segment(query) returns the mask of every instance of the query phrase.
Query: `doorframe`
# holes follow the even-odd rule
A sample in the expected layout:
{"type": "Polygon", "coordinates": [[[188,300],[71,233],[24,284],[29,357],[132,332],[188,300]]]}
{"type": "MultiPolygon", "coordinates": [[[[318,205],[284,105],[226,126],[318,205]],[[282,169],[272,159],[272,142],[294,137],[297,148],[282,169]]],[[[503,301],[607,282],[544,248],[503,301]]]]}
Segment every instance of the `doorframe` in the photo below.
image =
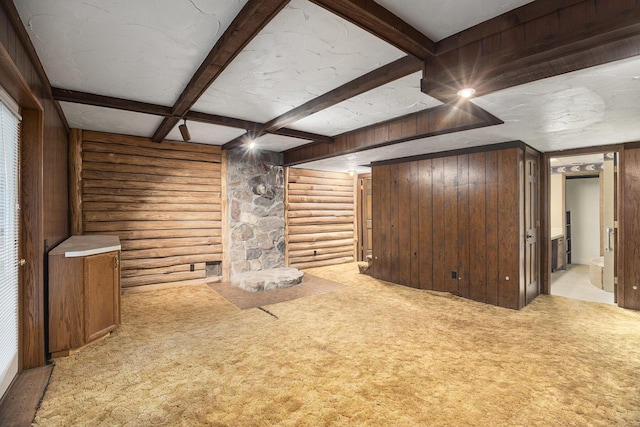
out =
{"type": "Polygon", "coordinates": [[[624,161],[624,144],[611,144],[591,147],[548,152],[543,153],[541,169],[541,183],[540,187],[541,193],[541,227],[540,234],[543,241],[541,247],[540,277],[541,283],[540,290],[541,294],[549,295],[551,286],[551,256],[550,223],[550,199],[551,195],[550,178],[551,171],[550,162],[551,157],[565,157],[612,152],[618,153],[618,170],[616,184],[616,209],[618,220],[615,243],[616,247],[616,271],[617,283],[615,296],[619,306],[624,287],[623,265],[622,261],[624,244],[623,227],[623,213],[621,206],[622,195],[621,178],[622,165],[624,161]]]}
{"type": "Polygon", "coordinates": [[[522,184],[521,197],[524,197],[523,210],[523,224],[524,232],[522,236],[524,243],[523,259],[521,261],[522,266],[526,267],[527,260],[531,255],[527,236],[528,230],[526,226],[526,216],[534,213],[535,220],[534,220],[531,228],[535,230],[535,243],[533,269],[537,269],[536,288],[535,295],[531,296],[530,292],[527,288],[532,285],[527,281],[527,275],[526,271],[522,279],[525,287],[524,296],[525,300],[523,306],[532,302],[536,297],[542,293],[541,288],[542,278],[540,272],[542,261],[542,249],[540,244],[542,219],[542,186],[544,182],[541,178],[543,157],[541,153],[531,147],[527,146],[522,159],[523,168],[521,174],[522,184]],[[527,193],[528,181],[528,162],[530,158],[534,158],[536,162],[535,178],[536,179],[534,187],[536,191],[535,198],[535,208],[529,205],[530,199],[526,197],[527,193]]]}
{"type": "Polygon", "coordinates": [[[364,173],[356,175],[356,219],[357,241],[357,254],[356,261],[366,261],[363,251],[363,243],[365,240],[366,227],[363,220],[365,207],[364,198],[364,188],[362,180],[372,178],[372,173],[364,173]]]}
{"type": "Polygon", "coordinates": [[[25,264],[19,269],[18,322],[18,345],[19,373],[26,369],[42,366],[46,364],[45,325],[47,321],[45,316],[44,257],[44,232],[42,215],[43,191],[43,152],[44,130],[44,109],[30,85],[25,79],[5,47],[0,42],[0,79],[3,83],[3,89],[19,104],[21,116],[19,191],[20,215],[19,259],[25,259],[25,264]]]}

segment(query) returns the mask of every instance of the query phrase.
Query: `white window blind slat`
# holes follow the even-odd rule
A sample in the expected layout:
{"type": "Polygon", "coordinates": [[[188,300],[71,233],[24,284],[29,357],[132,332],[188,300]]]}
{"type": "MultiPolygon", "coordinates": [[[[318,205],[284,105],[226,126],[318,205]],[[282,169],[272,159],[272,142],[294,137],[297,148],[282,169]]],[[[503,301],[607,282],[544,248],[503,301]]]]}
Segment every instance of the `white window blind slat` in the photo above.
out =
{"type": "Polygon", "coordinates": [[[5,97],[6,93],[0,93],[0,119],[0,135],[2,142],[0,149],[0,294],[0,397],[4,394],[18,371],[18,275],[19,199],[19,117],[14,113],[15,105],[8,106],[5,97]]]}

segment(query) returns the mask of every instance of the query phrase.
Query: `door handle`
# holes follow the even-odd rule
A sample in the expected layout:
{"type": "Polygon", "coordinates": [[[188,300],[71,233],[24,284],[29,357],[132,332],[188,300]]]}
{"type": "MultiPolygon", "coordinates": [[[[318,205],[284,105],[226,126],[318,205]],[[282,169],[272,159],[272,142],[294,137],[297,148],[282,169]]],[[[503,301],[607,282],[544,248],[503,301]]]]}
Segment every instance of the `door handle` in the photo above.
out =
{"type": "Polygon", "coordinates": [[[614,232],[614,228],[612,227],[607,227],[605,228],[606,238],[606,242],[605,251],[610,253],[613,249],[612,242],[612,235],[614,232]]]}

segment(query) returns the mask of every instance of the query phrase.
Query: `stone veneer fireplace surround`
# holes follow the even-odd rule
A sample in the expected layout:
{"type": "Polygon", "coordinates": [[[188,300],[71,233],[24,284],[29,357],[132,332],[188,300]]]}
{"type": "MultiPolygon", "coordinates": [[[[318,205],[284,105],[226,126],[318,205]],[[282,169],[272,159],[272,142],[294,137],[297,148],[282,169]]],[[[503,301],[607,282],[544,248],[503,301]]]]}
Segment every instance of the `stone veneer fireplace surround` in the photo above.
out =
{"type": "Polygon", "coordinates": [[[256,150],[250,151],[243,147],[227,151],[227,188],[229,236],[228,244],[230,249],[229,264],[231,276],[243,272],[269,269],[283,266],[285,249],[284,236],[284,169],[282,165],[282,153],[256,150]]]}

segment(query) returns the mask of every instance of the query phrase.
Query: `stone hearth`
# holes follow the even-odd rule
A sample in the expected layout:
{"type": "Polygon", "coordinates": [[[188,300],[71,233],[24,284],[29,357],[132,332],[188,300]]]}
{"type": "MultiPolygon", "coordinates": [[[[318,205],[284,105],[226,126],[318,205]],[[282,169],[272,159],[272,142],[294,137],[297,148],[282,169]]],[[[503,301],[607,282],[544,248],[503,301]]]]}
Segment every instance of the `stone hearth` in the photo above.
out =
{"type": "Polygon", "coordinates": [[[285,267],[255,271],[249,271],[233,275],[231,278],[231,285],[238,288],[251,292],[256,292],[260,291],[294,286],[300,283],[304,274],[303,272],[295,268],[285,267]]]}

